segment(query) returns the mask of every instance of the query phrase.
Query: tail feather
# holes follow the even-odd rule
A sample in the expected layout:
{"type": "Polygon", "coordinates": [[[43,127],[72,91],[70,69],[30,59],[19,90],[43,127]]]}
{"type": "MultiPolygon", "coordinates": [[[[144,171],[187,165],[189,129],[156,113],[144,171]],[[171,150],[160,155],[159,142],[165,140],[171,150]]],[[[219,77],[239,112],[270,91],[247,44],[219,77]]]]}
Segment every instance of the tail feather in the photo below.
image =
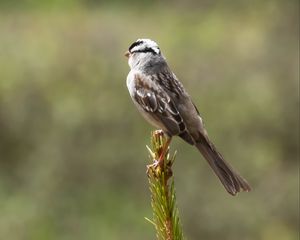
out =
{"type": "Polygon", "coordinates": [[[200,134],[201,135],[196,142],[196,146],[202,154],[216,174],[225,188],[231,195],[235,195],[241,191],[250,191],[251,188],[245,179],[242,178],[238,173],[234,171],[232,167],[225,161],[221,155],[216,149],[212,142],[209,140],[207,136],[200,134]]]}

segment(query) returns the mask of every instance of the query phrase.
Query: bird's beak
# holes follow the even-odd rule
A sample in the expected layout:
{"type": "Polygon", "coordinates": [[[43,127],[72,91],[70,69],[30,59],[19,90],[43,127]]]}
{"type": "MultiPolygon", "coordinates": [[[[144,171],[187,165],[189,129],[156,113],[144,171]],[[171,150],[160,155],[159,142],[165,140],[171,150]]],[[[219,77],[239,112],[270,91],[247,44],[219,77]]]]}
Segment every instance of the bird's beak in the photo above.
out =
{"type": "Polygon", "coordinates": [[[128,52],[127,50],[124,55],[125,57],[129,58],[130,54],[129,50],[128,52]]]}

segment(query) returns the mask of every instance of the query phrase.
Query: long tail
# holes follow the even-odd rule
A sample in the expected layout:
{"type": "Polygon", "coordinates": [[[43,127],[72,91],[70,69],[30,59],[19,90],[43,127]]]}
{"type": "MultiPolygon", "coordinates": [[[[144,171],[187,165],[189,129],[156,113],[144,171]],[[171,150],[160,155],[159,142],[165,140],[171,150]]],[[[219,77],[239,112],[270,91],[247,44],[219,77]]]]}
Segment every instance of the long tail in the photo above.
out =
{"type": "Polygon", "coordinates": [[[221,155],[216,149],[214,145],[208,138],[206,135],[201,134],[200,138],[196,142],[196,146],[201,153],[208,162],[211,167],[214,171],[227,191],[232,195],[236,195],[239,191],[250,191],[251,189],[249,185],[246,180],[241,177],[238,173],[234,171],[230,165],[225,161],[221,155]]]}

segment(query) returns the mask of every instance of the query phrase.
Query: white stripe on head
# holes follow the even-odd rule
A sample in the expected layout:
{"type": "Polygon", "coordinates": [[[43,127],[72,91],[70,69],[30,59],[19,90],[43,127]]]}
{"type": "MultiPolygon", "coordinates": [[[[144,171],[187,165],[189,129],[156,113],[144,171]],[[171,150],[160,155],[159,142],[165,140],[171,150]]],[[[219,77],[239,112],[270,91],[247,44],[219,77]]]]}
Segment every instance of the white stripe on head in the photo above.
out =
{"type": "Polygon", "coordinates": [[[157,43],[149,39],[138,39],[137,41],[130,46],[129,51],[132,52],[142,52],[148,50],[146,49],[151,49],[154,53],[159,54],[160,52],[160,51],[159,47],[157,43]]]}

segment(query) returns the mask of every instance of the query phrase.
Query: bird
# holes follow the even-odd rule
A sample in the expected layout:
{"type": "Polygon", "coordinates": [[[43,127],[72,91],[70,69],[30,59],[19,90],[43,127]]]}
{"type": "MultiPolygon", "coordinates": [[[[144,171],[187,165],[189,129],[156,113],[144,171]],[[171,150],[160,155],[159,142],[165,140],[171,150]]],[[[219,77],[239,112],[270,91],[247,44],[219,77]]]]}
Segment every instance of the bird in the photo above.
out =
{"type": "Polygon", "coordinates": [[[251,188],[247,181],[234,170],[218,151],[215,146],[209,138],[202,119],[196,106],[182,84],[170,68],[157,43],[150,39],[143,38],[137,40],[131,44],[125,54],[128,59],[128,64],[130,68],[126,81],[127,88],[134,104],[145,119],[153,126],[162,130],[168,137],[169,144],[173,136],[178,136],[189,144],[196,147],[207,161],[210,166],[229,194],[234,196],[239,192],[244,191],[249,192],[251,188]]]}

